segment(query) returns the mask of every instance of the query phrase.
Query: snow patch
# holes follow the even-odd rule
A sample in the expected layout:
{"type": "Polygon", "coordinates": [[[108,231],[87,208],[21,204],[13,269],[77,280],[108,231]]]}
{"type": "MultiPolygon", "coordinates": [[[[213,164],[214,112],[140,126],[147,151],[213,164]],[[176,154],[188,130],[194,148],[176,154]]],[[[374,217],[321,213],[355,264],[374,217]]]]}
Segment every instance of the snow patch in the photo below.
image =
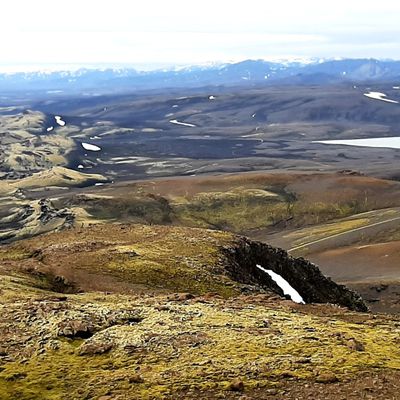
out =
{"type": "Polygon", "coordinates": [[[100,147],[95,145],[83,142],[82,144],[81,142],[82,147],[86,150],[93,151],[100,151],[101,149],[100,147]]]}
{"type": "Polygon", "coordinates": [[[400,149],[400,137],[382,137],[378,138],[357,139],[339,140],[332,140],[312,141],[312,143],[317,143],[331,145],[344,145],[351,146],[368,147],[385,148],[400,149]]]}
{"type": "Polygon", "coordinates": [[[364,93],[364,96],[374,99],[384,101],[390,103],[399,103],[399,102],[394,100],[388,99],[386,97],[387,95],[383,93],[377,92],[367,92],[369,93],[364,93]]]}
{"type": "Polygon", "coordinates": [[[285,295],[289,295],[291,297],[292,301],[297,303],[304,304],[305,304],[304,300],[298,292],[281,276],[273,271],[265,269],[258,264],[257,263],[256,267],[269,275],[276,283],[282,290],[285,295]]]}
{"type": "Polygon", "coordinates": [[[184,126],[191,127],[196,127],[196,125],[188,123],[181,122],[176,120],[176,119],[168,121],[173,124],[184,126]]]}
{"type": "Polygon", "coordinates": [[[217,98],[215,96],[211,95],[207,97],[209,98],[207,99],[211,100],[215,100],[217,98]]]}
{"type": "Polygon", "coordinates": [[[55,118],[56,123],[61,126],[65,126],[66,124],[67,123],[63,120],[61,116],[56,115],[55,118]]]}

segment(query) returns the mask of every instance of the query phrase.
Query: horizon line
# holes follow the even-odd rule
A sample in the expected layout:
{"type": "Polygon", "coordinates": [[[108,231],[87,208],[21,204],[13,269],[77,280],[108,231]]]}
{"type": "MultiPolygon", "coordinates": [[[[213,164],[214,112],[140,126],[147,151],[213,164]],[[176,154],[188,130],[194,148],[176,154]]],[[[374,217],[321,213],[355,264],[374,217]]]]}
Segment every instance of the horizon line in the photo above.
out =
{"type": "Polygon", "coordinates": [[[367,57],[356,57],[352,58],[346,57],[295,57],[279,58],[275,57],[267,58],[246,58],[235,60],[216,60],[212,61],[179,63],[169,62],[104,62],[82,63],[70,62],[72,63],[45,63],[41,64],[33,63],[4,63],[0,62],[0,73],[5,74],[39,72],[49,73],[56,72],[87,70],[127,69],[128,70],[134,70],[138,72],[167,71],[175,70],[178,71],[186,68],[195,67],[215,67],[225,65],[237,64],[248,61],[260,61],[280,64],[287,63],[319,64],[332,61],[357,60],[363,60],[383,62],[400,62],[400,59],[391,58],[367,57]]]}

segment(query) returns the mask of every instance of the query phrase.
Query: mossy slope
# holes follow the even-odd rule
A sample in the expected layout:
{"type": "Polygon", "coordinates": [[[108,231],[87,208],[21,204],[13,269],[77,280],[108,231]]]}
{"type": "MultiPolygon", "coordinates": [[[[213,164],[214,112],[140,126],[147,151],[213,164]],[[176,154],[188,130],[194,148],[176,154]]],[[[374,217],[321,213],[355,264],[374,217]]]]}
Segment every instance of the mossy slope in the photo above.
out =
{"type": "Polygon", "coordinates": [[[314,382],[326,373],[333,374],[340,382],[356,378],[359,372],[368,371],[393,373],[400,370],[400,356],[398,337],[400,323],[387,318],[351,313],[328,306],[298,308],[267,296],[243,297],[227,300],[200,297],[179,301],[164,296],[142,297],[91,295],[70,295],[66,301],[43,299],[28,304],[19,302],[0,308],[3,354],[0,376],[0,399],[98,399],[101,395],[124,399],[160,399],[195,398],[208,391],[208,398],[230,397],[228,389],[233,379],[244,381],[245,391],[264,390],[264,395],[274,388],[285,398],[279,390],[283,385],[296,381],[314,382]],[[77,320],[92,321],[97,328],[90,339],[64,339],[57,330],[62,321],[77,320]],[[110,326],[104,319],[115,313],[124,313],[140,316],[133,324],[128,317],[110,326]],[[83,354],[81,349],[90,344],[97,346],[109,345],[110,349],[104,353],[83,354]],[[6,327],[12,323],[13,333],[5,333],[6,327]]]}
{"type": "Polygon", "coordinates": [[[238,380],[244,384],[244,391],[255,398],[289,398],[285,388],[300,382],[312,386],[327,376],[341,384],[349,380],[356,380],[359,373],[397,374],[400,369],[399,333],[400,321],[393,317],[356,313],[330,305],[297,305],[255,284],[241,283],[226,271],[226,252],[235,247],[240,239],[229,233],[196,229],[133,225],[98,225],[87,228],[67,230],[30,239],[2,248],[0,254],[0,399],[101,399],[186,399],[238,398],[232,388],[232,381],[238,380]],[[65,289],[65,294],[55,293],[65,289]]]}

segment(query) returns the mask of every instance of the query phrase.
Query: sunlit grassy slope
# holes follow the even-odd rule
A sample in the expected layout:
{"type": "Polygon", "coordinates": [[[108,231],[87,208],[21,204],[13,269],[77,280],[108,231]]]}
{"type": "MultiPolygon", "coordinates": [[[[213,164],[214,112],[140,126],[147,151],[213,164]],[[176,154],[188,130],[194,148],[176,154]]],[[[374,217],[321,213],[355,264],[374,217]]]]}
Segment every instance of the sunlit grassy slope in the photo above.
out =
{"type": "Polygon", "coordinates": [[[329,174],[269,174],[255,173],[223,176],[169,179],[120,185],[92,193],[88,196],[68,197],[62,201],[62,205],[83,208],[93,216],[92,220],[103,219],[162,224],[175,224],[188,226],[223,229],[247,234],[259,230],[281,230],[320,224],[371,210],[400,206],[400,184],[396,182],[355,175],[329,174]]]}

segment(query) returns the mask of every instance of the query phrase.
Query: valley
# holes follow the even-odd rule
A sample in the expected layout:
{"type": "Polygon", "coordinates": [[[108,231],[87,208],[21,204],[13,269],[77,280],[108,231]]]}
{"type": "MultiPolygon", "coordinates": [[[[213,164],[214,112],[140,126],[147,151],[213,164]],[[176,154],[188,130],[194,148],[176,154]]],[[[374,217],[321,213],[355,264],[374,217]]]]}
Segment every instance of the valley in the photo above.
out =
{"type": "MultiPolygon", "coordinates": [[[[309,257],[334,279],[346,284],[359,285],[364,278],[368,281],[360,291],[370,296],[371,287],[388,281],[397,287],[400,276],[395,267],[391,274],[349,272],[348,267],[357,256],[345,247],[369,245],[378,236],[382,242],[397,240],[399,196],[399,156],[397,148],[342,146],[350,140],[369,140],[377,136],[389,139],[397,134],[400,110],[395,102],[400,92],[391,84],[377,83],[375,88],[388,96],[392,103],[365,95],[371,87],[365,84],[349,85],[341,83],[332,85],[268,86],[261,88],[226,87],[174,89],[168,94],[163,91],[82,97],[47,94],[47,100],[32,94],[23,99],[15,98],[13,108],[3,107],[0,119],[6,135],[2,135],[2,162],[1,239],[6,242],[71,225],[77,226],[105,222],[125,222],[187,226],[233,231],[283,248],[296,255],[309,257]],[[341,268],[334,269],[328,259],[329,250],[345,254],[341,268]],[[45,197],[49,202],[44,214],[40,212],[39,201],[45,197]]],[[[369,253],[371,270],[376,271],[375,265],[392,267],[392,257],[373,256],[369,253]]],[[[399,310],[398,296],[391,295],[390,303],[384,309],[399,310]]],[[[370,307],[380,309],[380,302],[373,296],[370,307]]]]}
{"type": "Polygon", "coordinates": [[[6,399],[210,399],[217,398],[238,399],[361,398],[396,399],[400,365],[398,340],[400,307],[400,155],[398,146],[400,114],[397,66],[344,63],[338,64],[282,67],[269,82],[262,73],[247,73],[241,68],[262,67],[256,62],[207,71],[181,72],[182,85],[176,83],[175,71],[144,74],[106,71],[63,75],[1,76],[0,125],[0,397],[6,399]],[[6,86],[14,79],[14,92],[6,86]],[[206,86],[207,79],[221,83],[206,86]],[[289,291],[302,299],[295,302],[289,291]],[[343,67],[350,73],[344,79],[343,67]],[[25,90],[22,81],[31,82],[25,90]]]}

